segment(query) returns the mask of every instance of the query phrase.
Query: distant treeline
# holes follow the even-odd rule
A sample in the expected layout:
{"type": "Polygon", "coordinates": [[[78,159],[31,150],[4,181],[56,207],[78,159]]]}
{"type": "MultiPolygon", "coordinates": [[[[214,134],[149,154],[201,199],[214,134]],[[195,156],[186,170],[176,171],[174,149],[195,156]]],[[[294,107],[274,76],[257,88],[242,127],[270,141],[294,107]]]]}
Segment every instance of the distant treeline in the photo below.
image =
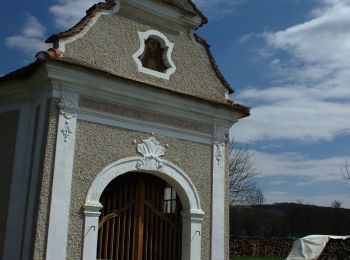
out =
{"type": "Polygon", "coordinates": [[[236,236],[272,237],[301,237],[314,234],[337,235],[350,235],[350,209],[323,207],[292,203],[278,203],[271,205],[243,206],[233,206],[230,210],[230,234],[236,236]]]}

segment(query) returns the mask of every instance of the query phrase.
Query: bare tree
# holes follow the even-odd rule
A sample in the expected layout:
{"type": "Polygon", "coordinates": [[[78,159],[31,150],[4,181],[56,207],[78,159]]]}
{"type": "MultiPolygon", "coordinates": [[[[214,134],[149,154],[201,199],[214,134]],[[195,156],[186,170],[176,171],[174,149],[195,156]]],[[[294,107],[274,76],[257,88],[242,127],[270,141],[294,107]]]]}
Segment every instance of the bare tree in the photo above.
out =
{"type": "Polygon", "coordinates": [[[333,202],[332,200],[331,207],[336,208],[341,208],[342,203],[340,201],[336,200],[334,200],[333,202]]]}
{"type": "Polygon", "coordinates": [[[247,200],[247,204],[250,205],[260,205],[264,204],[265,200],[265,198],[260,188],[256,188],[256,190],[251,193],[248,197],[247,200]]]}
{"type": "Polygon", "coordinates": [[[256,184],[255,178],[258,174],[258,172],[254,165],[254,162],[252,157],[253,153],[249,151],[248,147],[239,147],[235,150],[233,143],[230,143],[229,152],[229,182],[230,204],[233,205],[241,205],[262,204],[264,200],[263,194],[256,184]]]}
{"type": "Polygon", "coordinates": [[[348,162],[349,161],[346,161],[342,168],[342,173],[343,177],[345,180],[349,180],[350,182],[350,166],[348,162]]]}

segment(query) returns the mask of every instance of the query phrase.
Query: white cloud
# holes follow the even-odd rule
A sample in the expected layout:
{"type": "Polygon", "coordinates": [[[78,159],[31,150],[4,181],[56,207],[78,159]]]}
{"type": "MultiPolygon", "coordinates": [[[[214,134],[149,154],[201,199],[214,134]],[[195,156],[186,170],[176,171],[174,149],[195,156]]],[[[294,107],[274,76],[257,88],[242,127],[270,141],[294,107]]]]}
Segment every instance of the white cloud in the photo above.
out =
{"type": "Polygon", "coordinates": [[[36,17],[30,15],[28,16],[20,34],[11,36],[6,38],[6,46],[10,48],[16,48],[25,53],[29,53],[31,54],[43,50],[47,49],[48,46],[44,43],[44,36],[46,29],[46,27],[40,23],[36,17]]]}
{"type": "MultiPolygon", "coordinates": [[[[313,142],[321,140],[331,140],[337,135],[348,133],[350,126],[350,103],[335,102],[306,98],[296,98],[285,96],[280,100],[257,106],[252,109],[252,116],[241,121],[231,129],[231,134],[238,142],[250,142],[259,140],[276,139],[296,139],[308,142],[313,142]]],[[[278,90],[270,96],[267,100],[279,95],[278,90]]]]}
{"type": "Polygon", "coordinates": [[[32,16],[28,16],[26,25],[25,26],[22,31],[23,35],[27,37],[36,37],[38,38],[43,37],[46,29],[46,27],[40,23],[36,17],[32,16]]]}
{"type": "MultiPolygon", "coordinates": [[[[33,16],[28,16],[22,29],[21,33],[6,38],[6,47],[17,49],[23,53],[32,55],[41,50],[45,50],[52,46],[45,43],[46,32],[47,28],[39,22],[37,18],[33,16]]],[[[85,11],[90,8],[94,4],[100,2],[99,0],[58,0],[58,4],[54,5],[49,8],[49,11],[52,15],[53,22],[58,29],[65,30],[71,27],[75,24],[85,15],[85,11]]]]}
{"type": "Polygon", "coordinates": [[[315,141],[333,139],[336,135],[349,132],[350,124],[350,33],[350,2],[343,0],[324,0],[322,6],[312,11],[312,18],[304,23],[296,25],[281,31],[264,33],[267,45],[262,53],[268,53],[271,59],[270,68],[274,78],[273,87],[261,88],[252,87],[241,92],[236,98],[242,103],[258,104],[253,106],[251,118],[242,121],[231,131],[237,141],[248,142],[265,139],[295,139],[315,141]],[[283,51],[291,56],[288,60],[278,59],[278,51],[283,51]]]}
{"type": "Polygon", "coordinates": [[[67,29],[74,25],[85,15],[85,11],[95,4],[101,1],[96,0],[59,0],[57,5],[54,5],[49,8],[49,12],[54,15],[53,16],[55,26],[61,29],[67,29]]]}
{"type": "MultiPolygon", "coordinates": [[[[342,181],[341,168],[348,157],[333,157],[322,159],[313,159],[305,158],[303,155],[295,153],[284,153],[278,154],[264,153],[256,151],[253,151],[253,155],[254,161],[258,168],[258,170],[261,176],[279,176],[282,180],[279,182],[276,181],[275,185],[281,184],[284,182],[283,177],[289,176],[294,177],[301,177],[306,178],[309,180],[306,184],[313,182],[335,180],[342,181]]],[[[305,181],[304,183],[300,183],[300,185],[306,185],[305,181]]]]}
{"type": "Polygon", "coordinates": [[[204,14],[209,16],[209,18],[217,19],[217,18],[221,17],[226,14],[231,14],[235,12],[236,12],[236,10],[237,6],[241,5],[247,2],[249,0],[194,0],[195,4],[204,12],[204,14]]]}
{"type": "Polygon", "coordinates": [[[242,43],[242,44],[247,42],[253,39],[255,39],[260,38],[264,36],[264,34],[256,33],[248,33],[243,35],[238,38],[238,42],[242,43]]]}
{"type": "Polygon", "coordinates": [[[286,182],[288,181],[280,180],[273,180],[275,181],[270,181],[269,184],[274,186],[278,186],[284,184],[288,183],[286,182]]]}

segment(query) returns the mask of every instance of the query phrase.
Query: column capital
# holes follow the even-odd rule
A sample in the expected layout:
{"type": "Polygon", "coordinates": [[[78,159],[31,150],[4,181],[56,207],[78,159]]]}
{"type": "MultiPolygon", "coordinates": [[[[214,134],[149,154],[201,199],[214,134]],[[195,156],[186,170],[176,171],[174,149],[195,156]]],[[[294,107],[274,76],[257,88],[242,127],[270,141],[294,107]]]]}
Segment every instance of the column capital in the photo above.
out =
{"type": "Polygon", "coordinates": [[[101,213],[100,212],[100,211],[103,207],[101,203],[87,203],[83,206],[84,210],[84,215],[87,216],[94,217],[99,217],[101,213]]]}

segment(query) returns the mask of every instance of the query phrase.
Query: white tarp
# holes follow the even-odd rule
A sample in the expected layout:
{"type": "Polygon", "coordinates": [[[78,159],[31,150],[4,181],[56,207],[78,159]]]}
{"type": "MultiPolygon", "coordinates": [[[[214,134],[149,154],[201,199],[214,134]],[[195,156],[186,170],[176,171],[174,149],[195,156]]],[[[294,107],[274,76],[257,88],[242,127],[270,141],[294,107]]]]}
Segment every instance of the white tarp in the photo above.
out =
{"type": "Polygon", "coordinates": [[[318,258],[321,254],[326,245],[330,238],[331,239],[345,239],[350,238],[350,236],[339,236],[319,235],[312,235],[301,238],[300,238],[293,243],[293,247],[290,253],[286,259],[287,260],[313,260],[318,258]]]}

